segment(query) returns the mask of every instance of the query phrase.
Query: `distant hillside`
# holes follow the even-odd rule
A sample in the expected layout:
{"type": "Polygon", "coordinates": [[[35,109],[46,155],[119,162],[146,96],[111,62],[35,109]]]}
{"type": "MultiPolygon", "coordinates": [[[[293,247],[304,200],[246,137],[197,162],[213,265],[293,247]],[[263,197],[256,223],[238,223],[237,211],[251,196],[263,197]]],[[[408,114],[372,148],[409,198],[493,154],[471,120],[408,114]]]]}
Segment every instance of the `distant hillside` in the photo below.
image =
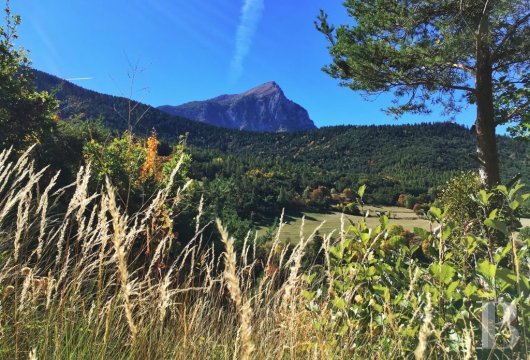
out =
{"type": "Polygon", "coordinates": [[[45,90],[54,92],[57,99],[61,101],[60,112],[61,117],[65,119],[73,115],[81,115],[86,119],[94,119],[101,118],[106,126],[122,132],[128,128],[129,108],[131,106],[130,118],[134,132],[139,135],[147,135],[154,127],[160,136],[169,141],[177,141],[180,135],[189,134],[189,141],[195,145],[202,147],[211,147],[209,142],[221,133],[231,136],[237,130],[219,129],[209,125],[176,116],[172,116],[162,111],[148,105],[134,102],[122,97],[103,94],[83,88],[63,79],[34,69],[36,87],[40,90],[45,90]]]}
{"type": "Polygon", "coordinates": [[[216,126],[243,130],[268,132],[287,131],[287,132],[308,130],[316,128],[305,109],[287,98],[279,85],[274,82],[269,82],[239,94],[231,95],[222,95],[212,99],[203,101],[196,101],[177,106],[162,106],[158,108],[170,114],[201,121],[216,126]]]}
{"type": "MultiPolygon", "coordinates": [[[[475,139],[472,133],[464,127],[453,123],[441,123],[414,125],[358,126],[338,126],[293,133],[262,133],[220,128],[174,116],[140,103],[134,110],[131,119],[137,119],[145,113],[133,130],[138,134],[148,134],[151,129],[155,128],[160,137],[169,141],[178,140],[179,136],[186,134],[194,159],[192,172],[197,179],[233,178],[235,188],[245,181],[247,172],[258,168],[266,172],[274,169],[281,183],[264,196],[276,199],[278,189],[282,187],[301,193],[305,188],[323,185],[340,190],[366,182],[369,186],[368,196],[372,191],[374,201],[392,203],[400,192],[420,194],[444,182],[455,173],[461,170],[476,169],[476,164],[467,155],[475,151],[475,139]],[[218,162],[219,157],[226,158],[223,163],[218,162]]],[[[127,128],[128,100],[87,90],[53,76],[36,71],[36,81],[39,89],[55,90],[57,98],[61,101],[61,115],[65,118],[70,115],[82,113],[88,118],[102,117],[106,125],[114,129],[123,130],[127,128]]],[[[525,183],[530,183],[530,147],[528,143],[504,137],[498,137],[502,174],[505,181],[521,171],[525,183]]]]}

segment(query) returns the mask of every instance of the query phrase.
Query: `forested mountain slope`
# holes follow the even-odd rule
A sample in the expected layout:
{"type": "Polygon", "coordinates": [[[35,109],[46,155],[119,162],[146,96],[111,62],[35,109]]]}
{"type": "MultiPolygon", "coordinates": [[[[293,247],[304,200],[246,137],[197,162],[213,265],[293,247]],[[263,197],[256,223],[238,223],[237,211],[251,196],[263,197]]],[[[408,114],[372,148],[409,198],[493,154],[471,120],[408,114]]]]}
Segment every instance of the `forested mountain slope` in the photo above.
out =
{"type": "MultiPolygon", "coordinates": [[[[226,203],[233,202],[238,214],[278,212],[278,201],[284,205],[295,205],[306,190],[322,186],[339,191],[368,183],[368,200],[380,203],[394,203],[399,193],[409,193],[416,196],[427,193],[459,171],[475,169],[476,165],[468,155],[475,151],[475,139],[470,130],[457,124],[441,123],[414,125],[358,126],[338,126],[293,133],[258,133],[220,128],[167,114],[155,108],[132,102],[131,122],[135,133],[146,136],[154,127],[161,139],[171,142],[185,134],[193,155],[192,176],[219,187],[214,197],[226,203]],[[240,195],[237,199],[229,199],[234,190],[240,195]]],[[[61,101],[61,117],[65,119],[81,112],[85,118],[101,118],[106,126],[121,131],[128,128],[128,111],[130,104],[128,99],[101,94],[85,89],[53,76],[35,71],[38,89],[54,90],[57,98],[61,101]]],[[[530,182],[530,146],[526,142],[499,136],[499,143],[503,180],[507,181],[517,173],[522,173],[523,181],[530,182]]]]}

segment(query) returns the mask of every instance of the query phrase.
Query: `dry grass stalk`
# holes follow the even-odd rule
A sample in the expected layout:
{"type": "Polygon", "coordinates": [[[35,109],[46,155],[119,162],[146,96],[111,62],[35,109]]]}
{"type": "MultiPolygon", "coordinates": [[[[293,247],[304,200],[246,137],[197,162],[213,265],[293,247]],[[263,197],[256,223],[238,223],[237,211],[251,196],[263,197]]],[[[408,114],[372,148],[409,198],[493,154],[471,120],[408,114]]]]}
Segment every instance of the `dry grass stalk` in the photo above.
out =
{"type": "Polygon", "coordinates": [[[236,256],[233,245],[234,239],[230,238],[226,230],[222,225],[219,219],[217,221],[217,225],[226,249],[225,256],[225,269],[223,275],[231,297],[234,302],[239,313],[240,325],[239,332],[241,341],[241,345],[239,353],[242,360],[250,359],[255,347],[252,340],[252,327],[251,325],[252,313],[251,301],[246,301],[243,305],[242,295],[236,268],[236,256]]]}
{"type": "Polygon", "coordinates": [[[132,286],[129,276],[127,266],[125,247],[123,243],[126,236],[126,216],[121,214],[120,213],[117,207],[114,190],[107,178],[107,191],[109,204],[108,205],[109,211],[112,217],[113,227],[113,242],[116,259],[117,260],[118,274],[120,282],[120,286],[125,308],[125,312],[127,321],[130,331],[131,338],[133,342],[136,338],[138,331],[137,327],[133,318],[133,312],[131,300],[132,286]]]}
{"type": "Polygon", "coordinates": [[[300,280],[299,273],[301,267],[302,259],[305,253],[305,250],[308,244],[315,236],[320,230],[325,223],[325,221],[320,224],[312,233],[312,234],[304,240],[303,233],[303,227],[304,221],[302,221],[301,232],[301,240],[296,246],[291,256],[286,265],[292,264],[290,270],[289,276],[283,288],[283,296],[282,303],[285,307],[287,305],[291,306],[291,302],[293,295],[293,291],[297,284],[300,280]]]}
{"type": "Polygon", "coordinates": [[[414,352],[414,357],[415,355],[416,360],[421,360],[425,358],[425,352],[427,348],[428,343],[428,339],[433,332],[432,315],[432,306],[431,297],[430,293],[426,293],[427,303],[425,307],[425,312],[423,322],[419,332],[418,339],[418,344],[414,352]]]}
{"type": "Polygon", "coordinates": [[[37,260],[41,258],[44,245],[44,240],[47,222],[47,218],[49,202],[49,193],[56,184],[58,178],[61,172],[57,172],[46,187],[43,193],[40,198],[39,204],[37,208],[36,213],[40,213],[41,216],[40,221],[39,236],[37,241],[38,245],[36,251],[37,256],[37,260]]]}

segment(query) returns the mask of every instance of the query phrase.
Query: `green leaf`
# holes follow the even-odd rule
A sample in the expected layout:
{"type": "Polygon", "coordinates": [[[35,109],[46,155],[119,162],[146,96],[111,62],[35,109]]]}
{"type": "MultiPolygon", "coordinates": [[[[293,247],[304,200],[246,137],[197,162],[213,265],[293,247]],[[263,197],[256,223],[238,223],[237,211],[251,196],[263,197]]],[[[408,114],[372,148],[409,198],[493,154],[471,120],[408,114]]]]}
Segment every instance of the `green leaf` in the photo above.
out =
{"type": "Polygon", "coordinates": [[[501,252],[495,254],[494,259],[495,263],[498,263],[507,256],[509,252],[510,253],[512,249],[512,243],[510,242],[508,242],[501,252]]]}
{"type": "Polygon", "coordinates": [[[516,200],[513,200],[510,204],[510,208],[513,210],[517,210],[519,208],[520,204],[520,202],[516,200]]]}
{"type": "Polygon", "coordinates": [[[422,228],[416,227],[414,227],[413,231],[415,235],[416,235],[422,238],[423,239],[425,239],[429,237],[430,233],[426,230],[422,228]]]}
{"type": "Polygon", "coordinates": [[[429,214],[433,217],[438,220],[441,220],[442,216],[442,210],[436,207],[431,207],[429,210],[429,214]]]}
{"type": "Polygon", "coordinates": [[[508,231],[506,226],[507,225],[502,222],[497,220],[493,220],[489,218],[484,221],[484,224],[489,227],[499,231],[508,236],[508,231]]]}
{"type": "Polygon", "coordinates": [[[332,300],[332,304],[335,308],[339,310],[343,310],[345,309],[347,304],[345,300],[343,298],[337,297],[332,300]]]}
{"type": "Polygon", "coordinates": [[[377,272],[375,267],[373,266],[371,266],[367,269],[366,274],[366,275],[370,277],[375,275],[377,272]]]}
{"type": "Polygon", "coordinates": [[[510,190],[509,193],[509,197],[512,198],[520,189],[524,188],[525,185],[518,181],[510,190]]]}
{"type": "Polygon", "coordinates": [[[515,273],[509,269],[501,267],[497,269],[496,274],[496,279],[499,283],[501,282],[506,283],[506,285],[513,287],[515,290],[515,288],[517,284],[517,277],[515,273]]]}
{"type": "Polygon", "coordinates": [[[365,184],[361,186],[360,186],[357,192],[360,198],[362,199],[364,197],[365,189],[366,191],[366,186],[365,184]]]}
{"type": "Polygon", "coordinates": [[[491,211],[488,217],[488,219],[495,220],[497,216],[498,210],[500,209],[493,209],[495,210],[491,211]]]}
{"type": "Polygon", "coordinates": [[[311,273],[313,274],[307,274],[302,276],[303,281],[305,281],[309,286],[312,283],[316,276],[316,273],[311,273]]]}
{"type": "Polygon", "coordinates": [[[339,249],[336,247],[333,246],[329,248],[329,251],[332,256],[339,260],[341,260],[343,256],[343,252],[339,249]]]}
{"type": "Polygon", "coordinates": [[[499,185],[495,188],[499,191],[503,194],[503,195],[508,196],[508,191],[506,187],[507,186],[501,185],[499,185]]]}
{"type": "Polygon", "coordinates": [[[448,264],[441,264],[435,263],[430,266],[429,269],[432,275],[440,281],[446,284],[449,284],[452,280],[456,272],[456,271],[453,267],[448,264]]]}
{"type": "Polygon", "coordinates": [[[302,295],[307,301],[311,301],[315,297],[316,293],[315,291],[310,291],[304,290],[303,292],[302,290],[302,295]]]}
{"type": "Polygon", "coordinates": [[[481,190],[479,191],[481,203],[486,206],[490,205],[489,204],[489,200],[492,195],[493,195],[492,193],[488,193],[484,190],[481,190]]]}
{"type": "Polygon", "coordinates": [[[387,287],[380,285],[374,285],[373,288],[376,294],[377,293],[379,295],[384,297],[386,293],[389,293],[389,289],[387,287]]]}
{"type": "Polygon", "coordinates": [[[489,279],[493,279],[495,276],[497,268],[496,266],[492,264],[487,260],[482,260],[484,261],[479,262],[477,269],[479,273],[483,275],[489,279]]]}
{"type": "Polygon", "coordinates": [[[447,240],[451,234],[452,230],[450,226],[445,225],[443,228],[441,236],[442,236],[442,240],[447,240]]]}
{"type": "Polygon", "coordinates": [[[370,304],[372,308],[376,311],[380,313],[381,312],[383,312],[383,307],[381,305],[374,301],[373,300],[370,304]]]}
{"type": "Polygon", "coordinates": [[[381,224],[383,229],[386,229],[388,227],[389,221],[388,217],[386,215],[382,215],[379,219],[379,220],[381,224]]]}
{"type": "Polygon", "coordinates": [[[470,296],[475,294],[479,288],[474,285],[475,284],[469,283],[466,287],[463,292],[466,297],[470,297],[470,296]]]}
{"type": "Polygon", "coordinates": [[[458,299],[461,297],[456,290],[460,283],[459,281],[455,281],[451,283],[450,283],[446,289],[445,288],[445,293],[448,298],[451,299],[458,299]]]}

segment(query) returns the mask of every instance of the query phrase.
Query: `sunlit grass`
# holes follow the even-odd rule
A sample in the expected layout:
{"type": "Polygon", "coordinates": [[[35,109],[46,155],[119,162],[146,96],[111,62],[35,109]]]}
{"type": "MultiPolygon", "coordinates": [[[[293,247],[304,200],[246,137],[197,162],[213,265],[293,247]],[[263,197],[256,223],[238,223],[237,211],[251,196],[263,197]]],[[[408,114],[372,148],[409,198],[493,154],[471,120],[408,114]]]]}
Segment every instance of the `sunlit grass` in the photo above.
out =
{"type": "MultiPolygon", "coordinates": [[[[219,221],[218,229],[225,248],[222,254],[204,241],[200,224],[196,225],[197,232],[182,251],[162,269],[157,261],[173,240],[156,220],[157,209],[178,200],[185,187],[172,194],[170,184],[159,192],[141,211],[128,215],[119,207],[112,184],[92,193],[89,188],[90,169],[81,169],[74,186],[59,189],[43,179],[45,173],[35,170],[29,152],[14,159],[9,150],[0,155],[0,357],[7,359],[272,359],[323,359],[366,358],[391,359],[411,355],[416,350],[417,357],[451,358],[455,354],[474,354],[469,331],[460,332],[455,352],[448,352],[441,330],[452,323],[430,323],[430,297],[418,292],[419,270],[410,270],[410,282],[403,291],[417,302],[417,311],[409,318],[400,319],[399,304],[386,303],[373,313],[401,323],[400,327],[386,328],[347,318],[345,329],[340,317],[343,298],[337,299],[334,290],[324,293],[316,302],[308,284],[315,280],[322,290],[345,278],[352,282],[351,292],[345,287],[347,301],[358,302],[371,300],[354,293],[368,281],[358,278],[352,267],[343,269],[329,261],[346,242],[347,221],[334,214],[329,215],[334,221],[319,228],[315,225],[323,218],[310,213],[295,233],[297,223],[281,226],[274,238],[270,253],[261,258],[255,257],[255,244],[250,236],[238,253],[234,248],[234,241],[219,221]],[[322,253],[321,261],[313,266],[304,265],[317,230],[323,235],[322,245],[315,250],[322,253]],[[156,247],[149,255],[145,254],[146,235],[156,247]],[[299,239],[293,248],[279,246],[290,237],[299,239]],[[413,336],[403,337],[398,330],[410,326],[413,336]],[[56,207],[61,198],[68,205],[61,211],[56,207]],[[332,229],[335,236],[327,235],[332,229]]],[[[368,235],[361,237],[366,243],[355,262],[365,272],[374,267],[373,253],[383,248],[384,230],[369,230],[363,226],[358,227],[368,235]]],[[[368,224],[376,225],[377,219],[368,217],[368,224]]]]}

